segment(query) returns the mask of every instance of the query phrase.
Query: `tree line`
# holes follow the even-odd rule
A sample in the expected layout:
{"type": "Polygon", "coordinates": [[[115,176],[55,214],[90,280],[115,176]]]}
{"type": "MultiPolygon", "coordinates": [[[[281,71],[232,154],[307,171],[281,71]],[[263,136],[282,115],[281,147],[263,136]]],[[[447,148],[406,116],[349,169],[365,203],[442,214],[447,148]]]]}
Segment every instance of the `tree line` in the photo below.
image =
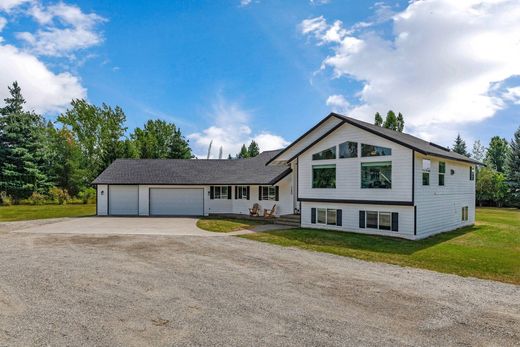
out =
{"type": "Polygon", "coordinates": [[[95,191],[89,183],[117,158],[178,159],[188,159],[194,157],[188,141],[174,124],[158,119],[148,120],[142,128],[137,128],[127,135],[126,118],[124,111],[118,106],[112,107],[104,103],[99,107],[81,99],[72,100],[70,107],[53,122],[34,112],[26,109],[21,87],[15,82],[8,88],[10,96],[4,99],[4,106],[0,108],[0,203],[5,204],[29,202],[38,203],[53,201],[62,203],[72,198],[87,202],[95,199],[95,191]]]}

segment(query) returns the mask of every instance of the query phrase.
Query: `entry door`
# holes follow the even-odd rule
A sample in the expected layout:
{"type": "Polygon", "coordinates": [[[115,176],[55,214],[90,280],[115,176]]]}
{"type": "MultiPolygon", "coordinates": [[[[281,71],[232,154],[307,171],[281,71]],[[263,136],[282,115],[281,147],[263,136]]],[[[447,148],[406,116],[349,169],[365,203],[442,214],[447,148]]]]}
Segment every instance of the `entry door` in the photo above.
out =
{"type": "Polygon", "coordinates": [[[150,215],[157,216],[199,216],[204,214],[204,192],[203,188],[150,188],[150,215]]]}
{"type": "Polygon", "coordinates": [[[109,185],[109,215],[138,215],[138,207],[139,202],[138,199],[138,185],[109,185]]]}

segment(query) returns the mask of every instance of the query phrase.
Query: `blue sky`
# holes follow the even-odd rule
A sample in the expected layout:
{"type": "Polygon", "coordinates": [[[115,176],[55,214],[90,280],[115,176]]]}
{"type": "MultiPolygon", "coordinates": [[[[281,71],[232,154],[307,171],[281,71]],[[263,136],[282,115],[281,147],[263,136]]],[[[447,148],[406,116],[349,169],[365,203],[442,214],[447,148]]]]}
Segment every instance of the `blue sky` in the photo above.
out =
{"type": "MultiPolygon", "coordinates": [[[[494,134],[509,138],[520,123],[520,24],[520,8],[513,0],[494,4],[469,0],[453,6],[452,1],[433,0],[422,3],[323,0],[275,1],[74,1],[0,0],[0,55],[5,71],[0,70],[0,83],[5,86],[11,79],[19,79],[31,107],[53,117],[65,108],[71,97],[84,97],[97,104],[104,102],[124,108],[130,130],[151,118],[159,118],[175,122],[188,137],[196,154],[204,154],[210,140],[214,140],[214,148],[224,146],[224,153],[235,153],[240,144],[255,138],[263,149],[277,148],[294,139],[333,110],[371,121],[374,111],[386,112],[390,108],[404,113],[408,132],[448,146],[459,131],[470,145],[477,138],[486,144],[494,134]]],[[[0,97],[5,97],[6,90],[3,86],[0,97]]]]}

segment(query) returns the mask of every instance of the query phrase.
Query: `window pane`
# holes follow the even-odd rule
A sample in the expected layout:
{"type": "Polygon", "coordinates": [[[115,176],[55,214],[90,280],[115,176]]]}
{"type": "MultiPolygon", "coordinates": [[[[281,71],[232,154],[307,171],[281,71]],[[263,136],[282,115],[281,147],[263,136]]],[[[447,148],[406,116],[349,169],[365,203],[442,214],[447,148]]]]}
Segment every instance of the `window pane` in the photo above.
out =
{"type": "Polygon", "coordinates": [[[425,185],[429,185],[429,172],[423,172],[422,177],[422,184],[425,185]]]}
{"type": "Polygon", "coordinates": [[[268,187],[268,193],[269,191],[268,199],[271,200],[275,200],[276,191],[275,187],[268,187]]]}
{"type": "Polygon", "coordinates": [[[366,226],[368,228],[376,228],[377,230],[378,224],[378,212],[376,211],[367,211],[366,214],[367,221],[366,226]]]}
{"type": "Polygon", "coordinates": [[[321,165],[319,166],[313,166],[313,175],[312,188],[336,188],[336,165],[321,165]]]}
{"type": "Polygon", "coordinates": [[[389,148],[378,146],[363,144],[361,146],[361,155],[362,157],[381,156],[387,156],[392,154],[392,152],[391,148],[389,148]]]}
{"type": "Polygon", "coordinates": [[[262,200],[268,200],[268,192],[269,194],[268,186],[263,186],[262,189],[262,200]]]}
{"type": "Polygon", "coordinates": [[[227,198],[228,194],[228,188],[227,186],[223,186],[222,188],[221,186],[221,198],[227,198]]]}
{"type": "Polygon", "coordinates": [[[336,214],[337,210],[335,209],[327,209],[327,224],[330,225],[336,225],[336,214]]]}
{"type": "Polygon", "coordinates": [[[444,182],[445,175],[443,174],[439,174],[439,186],[443,186],[445,185],[444,182]]]}
{"type": "Polygon", "coordinates": [[[385,212],[380,212],[379,215],[379,229],[386,230],[390,230],[391,228],[391,213],[385,212]]]}
{"type": "Polygon", "coordinates": [[[317,209],[317,223],[322,224],[326,224],[326,209],[322,208],[318,208],[320,209],[317,209]]]}
{"type": "Polygon", "coordinates": [[[472,167],[470,167],[470,180],[473,181],[474,179],[474,168],[472,167]]]}
{"type": "Polygon", "coordinates": [[[446,167],[445,162],[439,162],[439,173],[445,173],[446,167]]]}
{"type": "Polygon", "coordinates": [[[339,146],[339,158],[352,158],[357,157],[357,153],[358,143],[356,142],[348,142],[342,143],[339,146]]]}
{"type": "Polygon", "coordinates": [[[214,198],[216,199],[220,199],[220,187],[214,187],[214,198]]]}
{"type": "Polygon", "coordinates": [[[375,163],[361,163],[361,188],[378,188],[389,189],[391,188],[391,184],[392,166],[391,162],[379,162],[375,163]]]}
{"type": "Polygon", "coordinates": [[[431,161],[426,159],[423,159],[422,163],[422,167],[423,171],[428,171],[429,173],[431,166],[431,161]]]}
{"type": "Polygon", "coordinates": [[[318,153],[313,154],[312,159],[315,160],[335,159],[336,159],[336,148],[335,146],[328,149],[322,151],[318,153]]]}

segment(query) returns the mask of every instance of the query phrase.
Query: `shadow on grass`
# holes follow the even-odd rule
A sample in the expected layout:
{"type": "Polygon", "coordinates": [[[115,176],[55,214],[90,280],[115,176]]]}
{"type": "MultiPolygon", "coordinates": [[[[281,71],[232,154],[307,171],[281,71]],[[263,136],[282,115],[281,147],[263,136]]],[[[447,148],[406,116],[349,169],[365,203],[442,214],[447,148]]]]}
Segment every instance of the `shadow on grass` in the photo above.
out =
{"type": "Polygon", "coordinates": [[[452,231],[436,235],[420,240],[407,240],[384,236],[359,234],[353,233],[327,230],[309,229],[295,229],[280,231],[270,231],[262,233],[271,235],[279,240],[277,243],[288,246],[293,245],[303,245],[322,247],[347,248],[353,250],[360,250],[381,253],[405,255],[410,255],[414,253],[449,241],[453,239],[475,231],[479,230],[479,226],[469,226],[452,231]]]}

